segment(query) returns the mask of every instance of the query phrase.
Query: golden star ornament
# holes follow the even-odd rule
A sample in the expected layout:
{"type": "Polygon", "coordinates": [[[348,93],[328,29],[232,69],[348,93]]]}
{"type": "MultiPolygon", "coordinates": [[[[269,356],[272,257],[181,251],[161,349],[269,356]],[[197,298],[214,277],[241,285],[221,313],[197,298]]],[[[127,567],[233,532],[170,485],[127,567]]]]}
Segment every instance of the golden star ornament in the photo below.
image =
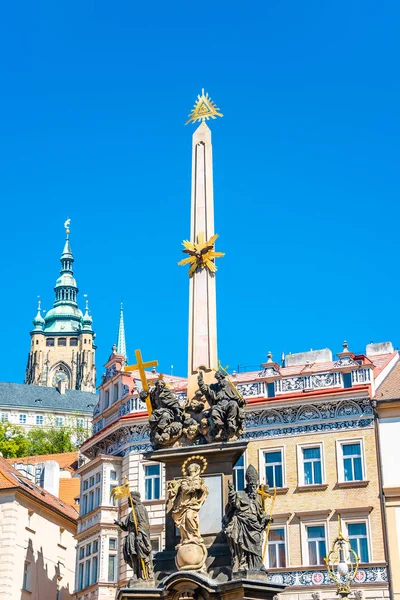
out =
{"type": "Polygon", "coordinates": [[[212,273],[216,273],[217,268],[213,259],[225,256],[225,253],[214,251],[214,245],[218,235],[217,233],[208,240],[204,240],[204,232],[199,232],[197,239],[197,243],[193,243],[187,240],[182,241],[184,248],[183,252],[190,255],[177,263],[181,266],[190,265],[189,273],[189,277],[193,277],[197,269],[202,269],[207,268],[212,273]]]}

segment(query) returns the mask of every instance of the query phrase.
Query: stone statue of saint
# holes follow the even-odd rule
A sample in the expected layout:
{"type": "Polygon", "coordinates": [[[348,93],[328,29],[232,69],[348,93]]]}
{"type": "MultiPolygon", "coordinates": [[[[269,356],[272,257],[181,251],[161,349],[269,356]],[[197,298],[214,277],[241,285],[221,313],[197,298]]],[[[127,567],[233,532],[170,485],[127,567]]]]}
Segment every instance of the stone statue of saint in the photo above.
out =
{"type": "Polygon", "coordinates": [[[183,409],[180,404],[173,391],[167,388],[164,380],[159,379],[149,391],[143,390],[140,393],[140,399],[145,400],[149,394],[153,410],[149,419],[150,433],[150,437],[154,447],[158,447],[170,445],[179,438],[182,432],[183,424],[183,409]]]}
{"type": "Polygon", "coordinates": [[[223,519],[223,528],[228,540],[232,559],[232,572],[236,573],[240,571],[266,571],[262,559],[262,551],[263,533],[270,519],[263,509],[261,497],[257,492],[258,476],[256,469],[251,464],[246,471],[246,490],[236,492],[232,484],[229,484],[228,505],[226,513],[223,519]]]}
{"type": "Polygon", "coordinates": [[[210,415],[212,428],[211,433],[212,437],[216,440],[225,439],[236,440],[243,433],[244,427],[244,401],[237,391],[222,371],[217,371],[215,374],[216,383],[210,385],[204,384],[203,373],[201,370],[198,376],[198,383],[199,389],[207,400],[211,407],[211,411],[210,415]]]}
{"type": "Polygon", "coordinates": [[[127,532],[124,542],[123,551],[124,560],[133,569],[133,576],[129,582],[129,586],[133,585],[136,580],[144,580],[153,579],[152,548],[150,534],[150,526],[147,511],[141,501],[139,492],[131,492],[131,496],[128,500],[129,506],[132,508],[124,522],[115,520],[114,523],[118,525],[122,530],[127,532]]]}
{"type": "Polygon", "coordinates": [[[178,551],[176,561],[177,565],[179,569],[200,569],[204,564],[207,554],[207,552],[200,534],[199,512],[207,497],[208,491],[203,478],[201,476],[202,469],[201,465],[196,462],[191,462],[187,468],[186,476],[180,479],[169,482],[168,487],[168,498],[172,506],[171,514],[174,521],[180,532],[180,542],[176,547],[178,551]]]}

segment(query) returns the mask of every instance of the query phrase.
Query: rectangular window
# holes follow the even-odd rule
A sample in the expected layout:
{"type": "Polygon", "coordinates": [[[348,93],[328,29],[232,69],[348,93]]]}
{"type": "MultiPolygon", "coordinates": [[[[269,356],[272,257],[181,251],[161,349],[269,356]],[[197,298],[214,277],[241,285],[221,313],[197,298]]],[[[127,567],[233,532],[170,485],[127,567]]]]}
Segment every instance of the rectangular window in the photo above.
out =
{"type": "Polygon", "coordinates": [[[63,417],[56,417],[55,421],[56,427],[62,427],[64,422],[64,421],[63,417]]]}
{"type": "Polygon", "coordinates": [[[95,507],[96,507],[100,506],[101,502],[101,488],[99,487],[98,486],[95,490],[95,507]]]}
{"type": "Polygon", "coordinates": [[[116,539],[114,538],[110,538],[109,541],[109,549],[112,550],[116,550],[116,539]]]}
{"type": "MultiPolygon", "coordinates": [[[[352,550],[356,553],[360,560],[360,562],[369,563],[368,537],[367,532],[367,526],[365,522],[359,523],[348,523],[347,526],[348,537],[352,550]]],[[[354,554],[353,556],[351,552],[350,555],[352,562],[355,562],[354,554]]]]}
{"type": "Polygon", "coordinates": [[[86,547],[86,556],[89,556],[91,553],[91,544],[88,544],[86,547]]]}
{"type": "Polygon", "coordinates": [[[93,476],[91,476],[89,480],[89,487],[92,487],[94,485],[95,481],[95,477],[93,476]]]}
{"type": "Polygon", "coordinates": [[[80,547],[79,552],[79,558],[80,560],[84,558],[85,553],[85,549],[84,547],[80,547]]]}
{"type": "Polygon", "coordinates": [[[157,465],[148,465],[144,467],[145,477],[144,476],[145,484],[145,500],[153,500],[160,499],[160,464],[157,465]]]}
{"type": "Polygon", "coordinates": [[[357,443],[350,443],[342,444],[343,463],[344,475],[344,481],[361,481],[363,478],[363,474],[361,452],[361,445],[358,441],[357,443]]]}
{"type": "Polygon", "coordinates": [[[53,347],[54,345],[54,338],[47,338],[46,341],[46,346],[49,347],[53,347]]]}
{"type": "Polygon", "coordinates": [[[66,340],[66,338],[58,338],[58,346],[65,346],[67,345],[66,340]]]}
{"type": "Polygon", "coordinates": [[[303,456],[304,480],[304,485],[322,484],[322,471],[321,450],[320,446],[315,447],[302,448],[303,456]]]}
{"type": "Polygon", "coordinates": [[[84,419],[82,418],[77,418],[77,428],[82,429],[84,428],[84,419]]]}
{"type": "Polygon", "coordinates": [[[78,590],[82,590],[84,586],[84,564],[82,563],[79,564],[78,579],[78,590]]]}
{"type": "Polygon", "coordinates": [[[119,395],[118,384],[115,384],[114,387],[114,402],[118,400],[119,395]]]}
{"type": "Polygon", "coordinates": [[[158,537],[154,538],[151,538],[151,542],[152,550],[153,554],[154,554],[160,551],[160,538],[158,537]]]}
{"type": "Polygon", "coordinates": [[[89,494],[89,503],[88,510],[89,512],[93,510],[94,508],[94,491],[90,491],[89,494]]]}
{"type": "Polygon", "coordinates": [[[97,582],[98,570],[98,558],[96,555],[92,560],[92,584],[96,583],[97,582]]]}
{"type": "Polygon", "coordinates": [[[282,450],[275,450],[273,451],[264,452],[265,468],[265,473],[266,481],[271,488],[283,488],[283,469],[282,450]]]}
{"type": "Polygon", "coordinates": [[[26,424],[27,419],[27,415],[25,414],[20,414],[19,417],[19,423],[22,424],[26,424]]]}
{"type": "Polygon", "coordinates": [[[245,472],[244,455],[242,455],[236,463],[233,470],[233,480],[234,486],[236,491],[244,490],[245,484],[245,472]]]}
{"type": "Polygon", "coordinates": [[[115,470],[111,470],[110,473],[110,480],[113,481],[117,481],[117,474],[115,470]]]}
{"type": "Polygon", "coordinates": [[[37,415],[36,418],[36,425],[43,425],[43,423],[44,419],[42,415],[37,415]]]}
{"type": "Polygon", "coordinates": [[[108,564],[108,581],[111,582],[115,582],[116,578],[116,555],[109,555],[108,564]]]}
{"type": "Polygon", "coordinates": [[[326,544],[325,525],[319,525],[317,526],[306,526],[307,533],[308,555],[308,562],[310,566],[317,565],[325,565],[324,559],[327,555],[326,550],[326,544]]]}
{"type": "Polygon", "coordinates": [[[93,553],[97,552],[98,550],[98,540],[94,540],[96,541],[93,541],[93,553]]]}
{"type": "Polygon", "coordinates": [[[269,534],[268,545],[268,564],[269,568],[273,568],[286,567],[285,535],[285,528],[280,528],[278,529],[271,529],[269,534]]]}
{"type": "Polygon", "coordinates": [[[8,422],[9,418],[9,417],[8,413],[2,413],[1,416],[1,421],[4,422],[8,422]]]}
{"type": "Polygon", "coordinates": [[[82,507],[81,514],[84,515],[88,512],[88,496],[86,493],[83,497],[82,507]]]}
{"type": "Polygon", "coordinates": [[[70,346],[76,346],[74,347],[78,346],[78,339],[76,338],[70,338],[70,346]]]}
{"type": "Polygon", "coordinates": [[[24,563],[23,582],[22,589],[27,591],[31,591],[29,589],[29,579],[30,563],[26,561],[24,563]]]}
{"type": "Polygon", "coordinates": [[[96,483],[99,483],[101,480],[101,473],[96,473],[96,483]]]}
{"type": "Polygon", "coordinates": [[[89,560],[86,561],[85,570],[85,587],[89,586],[90,584],[91,561],[89,560]]]}
{"type": "Polygon", "coordinates": [[[88,479],[84,480],[83,485],[83,489],[84,491],[88,489],[88,480],[86,480],[88,479]]]}
{"type": "Polygon", "coordinates": [[[110,492],[109,496],[110,500],[110,504],[113,506],[116,506],[116,500],[115,496],[111,496],[111,494],[112,490],[116,487],[114,483],[113,483],[111,484],[110,485],[110,492]]]}
{"type": "Polygon", "coordinates": [[[105,408],[107,408],[109,406],[110,402],[110,395],[109,390],[106,390],[105,393],[105,408]]]}

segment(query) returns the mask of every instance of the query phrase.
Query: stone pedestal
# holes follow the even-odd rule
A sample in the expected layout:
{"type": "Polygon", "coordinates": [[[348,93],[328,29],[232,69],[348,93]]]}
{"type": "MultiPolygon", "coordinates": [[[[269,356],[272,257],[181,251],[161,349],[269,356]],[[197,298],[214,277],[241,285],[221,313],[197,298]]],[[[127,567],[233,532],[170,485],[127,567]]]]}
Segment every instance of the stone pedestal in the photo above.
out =
{"type": "Polygon", "coordinates": [[[273,600],[274,596],[280,592],[284,591],[285,587],[257,579],[243,578],[230,580],[223,582],[216,581],[205,574],[197,573],[190,571],[181,571],[167,577],[156,587],[151,588],[147,587],[124,588],[120,589],[117,595],[117,600],[156,600],[160,599],[171,600],[273,600]]]}
{"type": "MultiPolygon", "coordinates": [[[[228,499],[228,483],[233,481],[233,467],[246,449],[248,442],[238,441],[226,443],[219,442],[200,446],[160,449],[146,454],[146,459],[164,463],[166,472],[166,485],[171,481],[182,476],[182,465],[188,457],[203,456],[207,461],[207,467],[203,475],[209,491],[208,497],[199,514],[200,530],[208,555],[203,569],[212,577],[226,580],[230,578],[230,572],[231,558],[225,535],[222,531],[222,519],[228,499]]],[[[171,508],[167,503],[166,510],[166,546],[164,551],[157,554],[155,561],[155,576],[157,581],[161,581],[163,577],[176,571],[175,559],[176,555],[175,547],[179,542],[179,533],[171,516],[171,508]]]]}

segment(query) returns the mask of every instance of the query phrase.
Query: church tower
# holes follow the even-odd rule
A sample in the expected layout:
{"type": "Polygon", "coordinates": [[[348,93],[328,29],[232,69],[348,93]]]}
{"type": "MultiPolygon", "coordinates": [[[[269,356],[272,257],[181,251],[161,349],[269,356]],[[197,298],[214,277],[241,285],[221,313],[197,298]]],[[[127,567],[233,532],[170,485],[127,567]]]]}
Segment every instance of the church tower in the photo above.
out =
{"type": "Polygon", "coordinates": [[[31,345],[26,372],[25,383],[48,387],[61,385],[71,389],[92,392],[96,391],[96,381],[94,332],[87,299],[85,314],[79,309],[77,302],[78,289],[73,273],[73,266],[74,260],[69,239],[69,220],[65,222],[66,234],[66,240],[60,260],[61,264],[60,276],[57,280],[55,286],[55,300],[52,308],[43,318],[39,301],[37,314],[33,321],[34,328],[31,332],[31,345]]]}

